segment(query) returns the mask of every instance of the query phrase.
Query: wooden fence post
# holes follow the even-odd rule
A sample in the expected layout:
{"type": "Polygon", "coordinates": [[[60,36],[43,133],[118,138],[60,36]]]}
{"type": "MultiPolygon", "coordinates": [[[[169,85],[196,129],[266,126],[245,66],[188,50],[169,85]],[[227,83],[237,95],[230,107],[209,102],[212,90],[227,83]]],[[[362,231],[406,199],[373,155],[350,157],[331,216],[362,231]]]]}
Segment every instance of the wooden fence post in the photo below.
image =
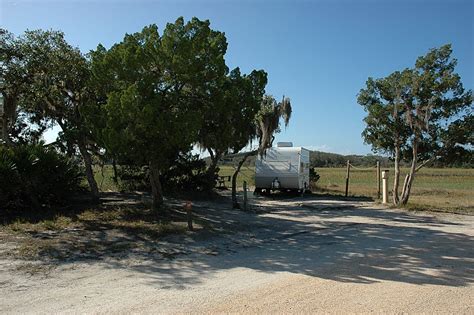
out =
{"type": "Polygon", "coordinates": [[[350,160],[347,160],[347,167],[346,180],[345,193],[345,197],[349,196],[348,195],[349,185],[350,169],[350,160]]]}
{"type": "Polygon", "coordinates": [[[377,167],[376,165],[377,171],[377,199],[380,199],[381,187],[381,180],[380,165],[380,161],[377,161],[377,167]]]}
{"type": "Polygon", "coordinates": [[[186,201],[184,208],[185,208],[186,212],[188,226],[188,230],[193,231],[192,213],[192,205],[191,201],[186,201]]]}

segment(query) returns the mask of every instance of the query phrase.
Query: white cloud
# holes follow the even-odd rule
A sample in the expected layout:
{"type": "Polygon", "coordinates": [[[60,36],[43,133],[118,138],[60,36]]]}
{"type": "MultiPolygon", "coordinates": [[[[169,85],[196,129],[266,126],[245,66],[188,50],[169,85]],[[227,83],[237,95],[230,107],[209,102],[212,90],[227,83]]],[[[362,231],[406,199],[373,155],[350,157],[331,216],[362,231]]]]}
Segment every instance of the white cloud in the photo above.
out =
{"type": "Polygon", "coordinates": [[[314,151],[330,152],[334,152],[334,148],[326,144],[321,144],[323,145],[314,145],[302,146],[305,148],[314,151]]]}

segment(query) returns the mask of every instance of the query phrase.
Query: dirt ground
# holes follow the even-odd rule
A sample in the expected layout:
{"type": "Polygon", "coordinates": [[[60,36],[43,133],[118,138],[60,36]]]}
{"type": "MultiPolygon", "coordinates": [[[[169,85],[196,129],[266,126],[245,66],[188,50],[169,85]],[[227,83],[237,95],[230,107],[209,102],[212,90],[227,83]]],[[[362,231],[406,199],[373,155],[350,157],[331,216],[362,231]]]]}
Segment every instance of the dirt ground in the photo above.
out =
{"type": "Polygon", "coordinates": [[[17,245],[13,239],[1,234],[0,255],[0,313],[318,313],[474,313],[474,216],[422,213],[385,209],[366,201],[347,201],[311,196],[284,199],[252,198],[252,213],[230,210],[230,203],[205,201],[195,202],[193,209],[200,220],[205,220],[212,231],[200,230],[179,235],[169,235],[159,242],[146,242],[135,248],[125,247],[126,251],[112,251],[97,257],[87,257],[51,262],[30,262],[42,270],[38,273],[21,272],[26,263],[8,255],[17,245]]]}

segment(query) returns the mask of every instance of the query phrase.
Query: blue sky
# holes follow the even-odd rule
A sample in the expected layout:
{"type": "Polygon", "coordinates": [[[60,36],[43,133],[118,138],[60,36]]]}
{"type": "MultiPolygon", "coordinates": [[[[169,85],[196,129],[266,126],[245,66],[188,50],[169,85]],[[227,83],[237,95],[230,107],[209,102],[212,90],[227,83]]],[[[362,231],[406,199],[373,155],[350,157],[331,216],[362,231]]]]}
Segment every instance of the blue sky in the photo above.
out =
{"type": "MultiPolygon", "coordinates": [[[[423,0],[379,1],[371,0],[351,1],[347,0],[323,1],[238,1],[232,0],[178,1],[24,1],[0,0],[0,25],[17,35],[28,29],[49,29],[62,30],[70,43],[87,52],[101,43],[107,47],[121,40],[124,34],[139,31],[145,25],[156,23],[160,29],[180,16],[209,19],[213,28],[225,32],[229,44],[226,60],[230,68],[238,66],[246,73],[254,69],[265,69],[269,75],[267,91],[278,99],[285,95],[291,98],[294,111],[289,127],[277,136],[277,141],[291,141],[295,144],[331,152],[364,154],[370,152],[370,147],[363,144],[362,137],[364,112],[356,101],[357,94],[369,76],[380,77],[397,70],[412,66],[418,56],[425,54],[431,48],[452,42],[455,56],[458,60],[458,71],[466,88],[474,88],[474,1],[431,1],[423,0]]],[[[54,132],[49,132],[48,137],[54,136],[54,132]]]]}

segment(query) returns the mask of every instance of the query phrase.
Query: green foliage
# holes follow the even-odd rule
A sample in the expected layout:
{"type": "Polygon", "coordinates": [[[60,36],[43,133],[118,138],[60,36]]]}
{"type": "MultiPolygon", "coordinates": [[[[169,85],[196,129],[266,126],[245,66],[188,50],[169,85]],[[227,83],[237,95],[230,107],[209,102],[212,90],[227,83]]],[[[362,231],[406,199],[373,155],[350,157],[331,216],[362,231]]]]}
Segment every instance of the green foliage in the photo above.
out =
{"type": "Polygon", "coordinates": [[[40,51],[28,49],[23,39],[15,38],[13,34],[4,29],[0,29],[0,92],[3,102],[3,109],[0,116],[0,129],[2,132],[0,141],[4,143],[11,143],[13,139],[18,137],[22,130],[20,129],[28,126],[23,120],[24,116],[19,117],[18,112],[19,104],[23,98],[30,90],[33,79],[33,70],[38,62],[31,62],[38,60],[37,56],[40,51]],[[16,124],[20,120],[22,124],[16,124]]]}
{"type": "Polygon", "coordinates": [[[412,73],[408,68],[401,72],[397,71],[384,78],[378,79],[369,78],[366,83],[366,88],[361,90],[358,96],[358,103],[362,105],[367,113],[367,115],[364,119],[366,126],[362,134],[365,142],[372,145],[373,151],[393,155],[395,151],[395,142],[408,152],[408,143],[410,132],[409,127],[404,123],[403,118],[404,110],[403,105],[403,101],[407,96],[412,73]]]}
{"type": "Polygon", "coordinates": [[[444,151],[440,159],[437,164],[440,165],[446,165],[462,167],[474,167],[474,116],[472,111],[467,114],[467,115],[452,122],[447,129],[442,130],[440,136],[444,144],[443,151],[444,151]]]}
{"type": "Polygon", "coordinates": [[[470,143],[472,139],[473,127],[468,123],[472,121],[472,91],[464,91],[460,76],[454,72],[457,60],[451,57],[452,50],[450,45],[445,45],[439,48],[430,50],[426,55],[418,58],[414,68],[392,73],[388,77],[376,80],[369,78],[366,84],[366,88],[361,90],[358,97],[358,102],[368,114],[364,120],[367,125],[362,135],[367,143],[372,145],[373,150],[390,153],[395,160],[394,197],[394,204],[407,204],[415,173],[427,163],[443,157],[450,160],[472,156],[472,147],[470,143]],[[400,160],[411,160],[411,169],[404,182],[401,196],[399,199],[398,190],[400,173],[399,168],[400,160]]]}
{"type": "Polygon", "coordinates": [[[12,39],[3,33],[2,40],[8,42],[7,48],[2,60],[3,66],[1,76],[4,83],[0,91],[7,101],[11,113],[4,115],[3,120],[6,124],[7,135],[3,135],[6,143],[14,142],[21,143],[37,142],[44,130],[54,124],[58,124],[62,129],[59,139],[66,144],[65,148],[70,156],[74,155],[78,149],[84,159],[88,181],[94,196],[98,194],[97,186],[93,178],[90,153],[92,147],[91,134],[86,127],[80,108],[94,99],[93,94],[88,85],[90,77],[89,63],[80,51],[67,43],[62,32],[57,31],[27,30],[22,36],[12,39]]]}
{"type": "Polygon", "coordinates": [[[149,170],[147,166],[125,165],[121,166],[117,174],[120,180],[119,183],[119,188],[124,191],[150,191],[149,170]]]}
{"type": "Polygon", "coordinates": [[[414,68],[395,72],[384,78],[378,79],[369,78],[365,88],[361,90],[358,96],[358,101],[367,113],[365,120],[367,125],[362,134],[366,143],[370,144],[375,152],[384,152],[394,155],[396,146],[400,151],[401,157],[407,160],[412,160],[413,141],[416,137],[418,150],[418,159],[428,159],[437,155],[449,155],[451,150],[469,150],[462,145],[468,145],[472,138],[473,130],[472,124],[466,123],[472,115],[472,91],[465,91],[461,82],[460,76],[454,72],[458,60],[451,58],[452,49],[449,44],[436,49],[432,49],[424,56],[418,58],[414,68]]]}
{"type": "Polygon", "coordinates": [[[39,211],[41,207],[48,206],[64,202],[71,193],[80,189],[80,184],[83,178],[78,164],[74,161],[65,157],[51,148],[44,147],[41,143],[37,145],[21,145],[12,147],[0,146],[0,202],[3,210],[26,209],[30,211],[39,211]]]}
{"type": "Polygon", "coordinates": [[[210,173],[206,172],[206,165],[205,161],[199,158],[199,155],[193,155],[190,153],[185,154],[180,154],[171,167],[162,174],[162,181],[168,191],[203,191],[207,192],[214,188],[217,177],[217,173],[210,173]]]}
{"type": "Polygon", "coordinates": [[[107,149],[117,155],[128,159],[132,159],[139,165],[148,164],[153,160],[161,170],[165,170],[177,153],[184,151],[197,139],[197,134],[202,124],[202,113],[209,104],[210,92],[217,88],[227,70],[223,58],[227,45],[224,34],[210,29],[208,21],[201,21],[195,18],[185,24],[183,18],[179,18],[175,23],[167,25],[161,37],[155,24],[144,28],[141,32],[125,36],[123,41],[106,50],[101,46],[91,54],[94,80],[103,86],[107,99],[102,109],[103,121],[92,121],[99,133],[101,139],[107,149]]]}
{"type": "Polygon", "coordinates": [[[214,93],[212,106],[204,114],[204,120],[203,125],[199,132],[199,143],[201,147],[208,150],[217,159],[229,152],[238,152],[248,144],[249,140],[255,137],[256,128],[254,124],[255,116],[258,112],[267,81],[267,73],[262,70],[254,70],[248,75],[242,75],[239,68],[235,68],[225,79],[221,87],[214,93]]]}
{"type": "Polygon", "coordinates": [[[316,172],[315,168],[310,168],[309,173],[310,182],[312,183],[316,183],[320,179],[320,175],[316,172]]]}
{"type": "MultiPolygon", "coordinates": [[[[160,178],[166,192],[189,191],[210,191],[214,186],[217,178],[217,174],[206,172],[206,162],[198,157],[200,156],[189,153],[181,154],[175,159],[170,168],[163,172],[160,178]]],[[[150,174],[148,166],[141,167],[130,165],[125,165],[119,170],[120,186],[125,191],[142,190],[151,190],[149,178],[150,174]]]]}
{"type": "Polygon", "coordinates": [[[265,95],[260,105],[260,109],[255,118],[256,128],[256,135],[259,141],[259,153],[264,155],[265,149],[272,147],[275,133],[279,133],[281,131],[280,126],[280,119],[283,119],[285,126],[288,126],[292,111],[290,99],[283,97],[281,102],[278,103],[272,95],[265,95]]]}

